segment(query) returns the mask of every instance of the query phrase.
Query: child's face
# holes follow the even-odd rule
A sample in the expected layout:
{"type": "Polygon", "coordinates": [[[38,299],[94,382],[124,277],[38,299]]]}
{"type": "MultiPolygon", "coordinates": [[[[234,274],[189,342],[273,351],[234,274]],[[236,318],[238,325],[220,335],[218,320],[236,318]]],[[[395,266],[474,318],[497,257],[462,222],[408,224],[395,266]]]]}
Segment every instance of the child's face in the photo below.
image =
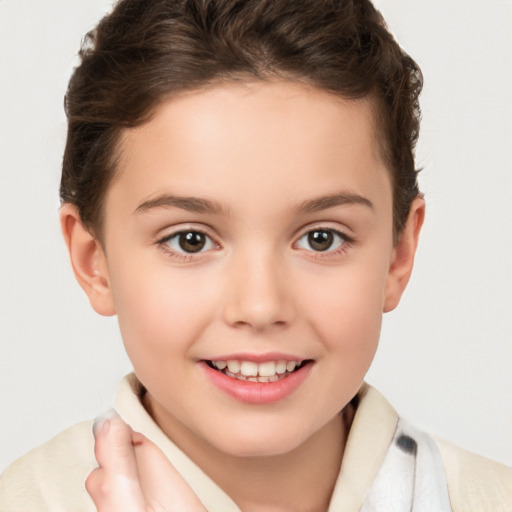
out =
{"type": "Polygon", "coordinates": [[[374,356],[378,342],[383,310],[394,308],[405,285],[398,285],[394,270],[396,250],[392,242],[392,192],[389,174],[381,160],[368,102],[338,100],[321,91],[283,82],[229,85],[192,93],[165,102],[146,125],[127,131],[122,141],[118,175],[106,196],[104,235],[105,256],[100,252],[99,272],[106,278],[100,306],[93,294],[91,302],[101,313],[117,313],[124,342],[137,375],[148,391],[148,402],[158,423],[174,437],[197,436],[216,448],[235,455],[269,455],[288,452],[331,423],[357,391],[374,356]],[[273,383],[243,382],[210,368],[211,361],[270,362],[259,369],[274,374],[272,362],[307,361],[301,369],[273,383]]]}

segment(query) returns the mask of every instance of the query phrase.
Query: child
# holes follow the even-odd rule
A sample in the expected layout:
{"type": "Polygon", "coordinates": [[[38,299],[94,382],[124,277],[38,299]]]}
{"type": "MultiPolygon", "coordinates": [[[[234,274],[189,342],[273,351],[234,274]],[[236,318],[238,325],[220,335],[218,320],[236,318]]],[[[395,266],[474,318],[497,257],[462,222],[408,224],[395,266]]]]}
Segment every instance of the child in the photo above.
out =
{"type": "Polygon", "coordinates": [[[418,189],[413,154],[418,128],[421,75],[415,63],[399,49],[368,2],[178,2],[122,1],[90,38],[67,94],[69,129],[63,168],[61,222],[76,276],[97,313],[118,316],[124,343],[136,372],[122,382],[115,406],[120,416],[97,422],[95,451],[90,422],[75,426],[11,467],[2,479],[2,510],[95,510],[139,510],[159,504],[164,510],[325,510],[510,510],[510,472],[503,467],[436,441],[402,421],[377,391],[362,383],[378,344],[382,313],[396,307],[409,278],[424,214],[424,202],[418,189]]]}

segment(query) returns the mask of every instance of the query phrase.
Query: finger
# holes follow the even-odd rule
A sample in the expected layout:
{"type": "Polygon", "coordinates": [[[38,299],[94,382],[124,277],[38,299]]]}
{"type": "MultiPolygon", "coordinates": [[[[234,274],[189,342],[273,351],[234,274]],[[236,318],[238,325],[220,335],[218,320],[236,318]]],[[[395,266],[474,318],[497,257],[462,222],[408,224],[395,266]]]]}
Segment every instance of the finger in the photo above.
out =
{"type": "Polygon", "coordinates": [[[145,507],[143,494],[139,483],[137,465],[133,448],[131,441],[132,431],[114,411],[107,416],[98,419],[95,423],[93,430],[95,438],[95,454],[99,467],[90,474],[86,482],[86,488],[94,502],[100,512],[143,512],[145,507]]]}
{"type": "Polygon", "coordinates": [[[99,465],[107,470],[133,478],[137,478],[137,469],[131,442],[132,430],[119,416],[113,409],[103,416],[97,418],[93,427],[93,431],[95,438],[95,453],[96,459],[99,465]]]}
{"type": "Polygon", "coordinates": [[[88,475],[85,484],[86,489],[99,512],[145,512],[142,492],[140,488],[136,491],[132,483],[128,483],[125,478],[115,474],[107,472],[102,468],[97,468],[88,475]]]}
{"type": "Polygon", "coordinates": [[[135,433],[131,436],[138,468],[140,485],[149,510],[161,510],[167,512],[206,512],[206,509],[192,489],[159,448],[153,443],[140,433],[135,433]]]}

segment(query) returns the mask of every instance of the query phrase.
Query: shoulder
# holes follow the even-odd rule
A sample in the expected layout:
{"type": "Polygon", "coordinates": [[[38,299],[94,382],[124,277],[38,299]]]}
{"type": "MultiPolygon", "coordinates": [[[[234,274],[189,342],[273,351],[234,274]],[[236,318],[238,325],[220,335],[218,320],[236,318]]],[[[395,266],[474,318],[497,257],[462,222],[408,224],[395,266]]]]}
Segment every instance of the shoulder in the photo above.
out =
{"type": "Polygon", "coordinates": [[[476,454],[467,451],[441,439],[435,438],[437,444],[439,448],[445,469],[450,498],[454,512],[512,512],[512,469],[506,466],[476,454]]]}
{"type": "Polygon", "coordinates": [[[94,511],[95,508],[84,487],[84,483],[87,476],[97,464],[94,457],[94,439],[92,433],[92,421],[84,421],[66,430],[44,444],[28,453],[13,463],[0,478],[0,511],[7,512],[30,510],[32,512],[41,512],[49,510],[56,511],[74,511],[81,512],[94,511]]]}

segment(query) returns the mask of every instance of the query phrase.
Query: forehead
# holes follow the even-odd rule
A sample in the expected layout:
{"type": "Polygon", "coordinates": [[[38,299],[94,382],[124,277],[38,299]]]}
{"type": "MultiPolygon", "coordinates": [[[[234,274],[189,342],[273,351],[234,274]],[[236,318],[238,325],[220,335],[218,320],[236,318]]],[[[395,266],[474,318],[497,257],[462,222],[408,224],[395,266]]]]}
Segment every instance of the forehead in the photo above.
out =
{"type": "Polygon", "coordinates": [[[374,195],[373,202],[389,192],[389,177],[381,158],[370,100],[345,100],[315,88],[288,82],[258,82],[254,83],[230,83],[208,89],[190,92],[167,100],[158,107],[150,121],[139,127],[125,131],[121,140],[117,176],[108,195],[123,196],[123,202],[135,208],[144,200],[166,192],[197,197],[209,197],[213,194],[218,202],[227,202],[244,197],[246,202],[251,198],[261,199],[270,195],[281,204],[337,191],[341,187],[353,193],[374,195]]]}

